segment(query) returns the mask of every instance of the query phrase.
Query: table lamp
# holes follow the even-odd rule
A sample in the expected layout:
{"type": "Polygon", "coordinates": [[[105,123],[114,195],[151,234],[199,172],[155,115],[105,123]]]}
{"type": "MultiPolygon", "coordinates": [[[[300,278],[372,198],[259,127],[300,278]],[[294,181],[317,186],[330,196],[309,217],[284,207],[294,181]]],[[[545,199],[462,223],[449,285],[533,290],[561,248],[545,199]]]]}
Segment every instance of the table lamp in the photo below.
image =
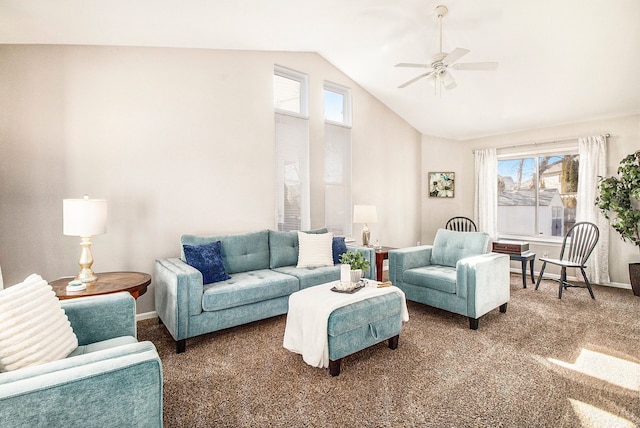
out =
{"type": "Polygon", "coordinates": [[[376,206],[372,205],[354,205],[354,214],[353,219],[354,223],[363,223],[364,225],[362,232],[362,246],[369,246],[370,232],[368,227],[368,223],[377,223],[377,215],[376,206]]]}
{"type": "Polygon", "coordinates": [[[84,283],[94,282],[98,279],[91,269],[93,263],[93,259],[91,251],[91,236],[105,234],[107,229],[107,205],[106,200],[100,199],[90,199],[86,194],[83,199],[63,199],[63,234],[69,236],[79,236],[81,240],[80,244],[81,248],[81,253],[79,261],[80,271],[78,275],[75,279],[84,283]]]}

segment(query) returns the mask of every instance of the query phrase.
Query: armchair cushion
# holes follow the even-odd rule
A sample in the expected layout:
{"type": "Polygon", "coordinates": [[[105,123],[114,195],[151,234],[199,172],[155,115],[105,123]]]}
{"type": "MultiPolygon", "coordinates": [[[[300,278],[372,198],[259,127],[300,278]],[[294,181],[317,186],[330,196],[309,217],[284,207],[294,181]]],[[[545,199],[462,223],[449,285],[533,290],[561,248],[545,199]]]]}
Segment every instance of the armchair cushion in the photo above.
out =
{"type": "Polygon", "coordinates": [[[431,255],[431,264],[442,265],[455,268],[458,261],[464,258],[482,254],[486,252],[489,238],[487,233],[481,232],[460,232],[443,229],[439,229],[436,234],[431,255]]]}
{"type": "Polygon", "coordinates": [[[53,361],[64,358],[72,352],[78,345],[78,341],[69,321],[50,285],[38,275],[34,274],[28,277],[21,283],[0,291],[0,372],[9,371],[53,361]]]}
{"type": "Polygon", "coordinates": [[[208,244],[194,246],[185,244],[183,246],[186,262],[200,271],[203,276],[203,283],[208,284],[226,280],[230,278],[225,269],[224,262],[221,252],[221,241],[216,241],[208,244]]]}
{"type": "Polygon", "coordinates": [[[456,286],[457,272],[455,268],[439,265],[430,265],[428,266],[419,268],[415,268],[404,272],[403,277],[403,281],[409,283],[438,290],[441,291],[452,294],[456,294],[456,286]]]}

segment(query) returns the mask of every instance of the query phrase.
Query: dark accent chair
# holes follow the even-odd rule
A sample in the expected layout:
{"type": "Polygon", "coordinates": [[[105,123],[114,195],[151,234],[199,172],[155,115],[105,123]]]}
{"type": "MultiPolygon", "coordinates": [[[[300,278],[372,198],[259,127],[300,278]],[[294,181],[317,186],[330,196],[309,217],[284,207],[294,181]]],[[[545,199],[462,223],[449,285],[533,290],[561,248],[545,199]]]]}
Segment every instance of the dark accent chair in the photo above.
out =
{"type": "Polygon", "coordinates": [[[448,220],[445,226],[445,229],[462,232],[477,232],[477,228],[475,224],[471,219],[465,217],[457,216],[459,217],[454,217],[448,220]]]}
{"type": "Polygon", "coordinates": [[[559,259],[543,258],[539,258],[543,263],[536,285],[535,289],[538,290],[547,262],[561,267],[561,278],[552,280],[559,282],[559,291],[558,298],[561,299],[563,290],[570,287],[587,288],[592,298],[595,299],[590,283],[584,270],[588,259],[595,247],[599,238],[599,230],[595,224],[588,222],[578,222],[570,228],[564,238],[559,259]],[[566,277],[566,269],[569,268],[579,268],[585,281],[585,285],[577,285],[567,282],[566,277]]]}

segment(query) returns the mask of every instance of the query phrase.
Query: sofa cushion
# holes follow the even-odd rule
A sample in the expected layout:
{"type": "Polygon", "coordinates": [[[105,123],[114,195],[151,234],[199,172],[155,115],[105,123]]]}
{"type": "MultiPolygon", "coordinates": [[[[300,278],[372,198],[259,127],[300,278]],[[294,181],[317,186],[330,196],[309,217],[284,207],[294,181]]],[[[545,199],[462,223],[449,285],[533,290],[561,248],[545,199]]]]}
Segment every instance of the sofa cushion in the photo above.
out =
{"type": "Polygon", "coordinates": [[[181,245],[201,245],[217,241],[221,241],[221,246],[225,269],[227,273],[232,275],[236,273],[269,268],[269,236],[267,230],[243,234],[212,236],[182,235],[181,240],[181,245]]]}
{"type": "Polygon", "coordinates": [[[236,273],[230,280],[219,282],[205,287],[202,302],[203,311],[215,311],[254,303],[289,295],[299,289],[298,281],[295,277],[287,275],[268,269],[236,273]]]}
{"type": "Polygon", "coordinates": [[[340,259],[341,255],[346,253],[347,249],[345,241],[345,237],[337,237],[333,237],[332,249],[333,263],[336,264],[341,264],[340,259]]]}
{"type": "Polygon", "coordinates": [[[298,232],[298,243],[299,247],[298,260],[296,267],[300,268],[307,267],[333,266],[332,245],[333,233],[317,234],[309,234],[302,232],[298,232]]]}
{"type": "Polygon", "coordinates": [[[66,358],[78,345],[78,340],[59,301],[50,285],[38,275],[33,274],[26,278],[23,282],[0,291],[0,372],[9,371],[66,358]]]}
{"type": "MultiPolygon", "coordinates": [[[[298,261],[298,254],[299,250],[298,245],[298,238],[297,231],[289,231],[289,232],[269,230],[270,267],[272,269],[285,266],[295,266],[298,261]]],[[[304,233],[317,234],[328,233],[327,228],[322,228],[306,231],[304,233]]]]}
{"type": "Polygon", "coordinates": [[[298,268],[295,266],[283,266],[274,270],[297,278],[299,282],[299,289],[302,289],[317,285],[340,280],[340,266],[334,266],[318,267],[298,268]]]}
{"type": "Polygon", "coordinates": [[[194,246],[185,244],[183,250],[187,264],[199,270],[203,276],[203,283],[206,284],[222,281],[230,278],[225,269],[223,258],[221,252],[221,241],[216,241],[208,244],[194,246]]]}
{"type": "Polygon", "coordinates": [[[439,229],[436,234],[431,255],[431,264],[441,265],[453,267],[456,267],[458,260],[468,257],[486,253],[488,242],[488,234],[481,232],[460,232],[443,229],[439,229]]]}
{"type": "Polygon", "coordinates": [[[402,274],[402,281],[406,283],[442,291],[447,293],[456,294],[456,289],[457,271],[455,267],[439,265],[430,265],[425,267],[415,268],[407,270],[402,274]]]}

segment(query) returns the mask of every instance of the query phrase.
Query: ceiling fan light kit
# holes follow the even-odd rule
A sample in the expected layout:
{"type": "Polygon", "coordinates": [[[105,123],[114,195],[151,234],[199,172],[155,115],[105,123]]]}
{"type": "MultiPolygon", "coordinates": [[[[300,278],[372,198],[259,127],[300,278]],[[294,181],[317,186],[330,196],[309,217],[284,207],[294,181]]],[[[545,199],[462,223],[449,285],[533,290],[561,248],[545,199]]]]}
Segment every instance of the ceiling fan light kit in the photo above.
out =
{"type": "Polygon", "coordinates": [[[430,70],[400,85],[398,88],[404,88],[424,78],[426,78],[434,83],[437,89],[443,87],[448,90],[455,88],[457,84],[449,68],[457,70],[465,70],[488,71],[497,70],[498,62],[466,63],[457,63],[455,62],[471,51],[461,48],[454,49],[451,53],[442,52],[442,19],[448,12],[448,8],[443,5],[438,5],[435,10],[436,15],[439,21],[439,44],[440,52],[432,57],[430,64],[402,63],[395,64],[397,67],[426,68],[430,70]]]}

